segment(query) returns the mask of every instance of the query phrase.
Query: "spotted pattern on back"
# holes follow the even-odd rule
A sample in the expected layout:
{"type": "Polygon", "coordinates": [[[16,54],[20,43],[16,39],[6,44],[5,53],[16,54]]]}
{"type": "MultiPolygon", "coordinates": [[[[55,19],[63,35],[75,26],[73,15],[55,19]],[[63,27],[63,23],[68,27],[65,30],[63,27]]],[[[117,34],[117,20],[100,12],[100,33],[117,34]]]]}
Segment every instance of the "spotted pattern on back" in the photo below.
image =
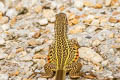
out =
{"type": "Polygon", "coordinates": [[[72,40],[68,40],[67,33],[67,26],[68,24],[66,15],[63,13],[58,14],[56,15],[56,19],[54,28],[55,32],[55,40],[54,44],[52,44],[49,48],[48,58],[48,62],[51,63],[55,64],[57,67],[57,69],[61,69],[61,70],[65,68],[65,66],[66,66],[72,63],[73,62],[77,61],[78,57],[78,48],[77,44],[73,41],[72,40]]]}

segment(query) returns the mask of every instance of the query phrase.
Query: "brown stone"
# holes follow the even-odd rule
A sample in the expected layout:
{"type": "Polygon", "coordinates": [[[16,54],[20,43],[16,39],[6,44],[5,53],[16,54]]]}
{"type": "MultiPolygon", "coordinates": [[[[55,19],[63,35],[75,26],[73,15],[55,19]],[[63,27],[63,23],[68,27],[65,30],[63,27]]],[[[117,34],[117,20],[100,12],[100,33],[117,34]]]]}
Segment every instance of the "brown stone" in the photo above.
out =
{"type": "Polygon", "coordinates": [[[13,26],[16,22],[16,17],[12,18],[10,21],[10,25],[13,26]]]}
{"type": "Polygon", "coordinates": [[[47,55],[38,53],[36,53],[33,57],[33,59],[43,59],[47,58],[47,55]]]}
{"type": "Polygon", "coordinates": [[[0,20],[0,24],[4,24],[8,22],[9,18],[8,20],[8,17],[1,17],[0,20]]]}
{"type": "Polygon", "coordinates": [[[40,31],[37,31],[33,36],[33,38],[39,38],[41,34],[40,35],[40,31]]]}
{"type": "Polygon", "coordinates": [[[37,40],[31,39],[33,40],[29,40],[28,43],[30,46],[34,46],[38,44],[36,41],[37,40]]]}
{"type": "Polygon", "coordinates": [[[24,49],[25,48],[21,47],[16,49],[16,53],[18,53],[24,50],[24,49]]]}
{"type": "Polygon", "coordinates": [[[98,8],[102,8],[102,4],[97,4],[96,3],[95,8],[100,9],[98,8]]]}
{"type": "Polygon", "coordinates": [[[109,22],[114,23],[118,22],[117,21],[117,19],[113,17],[110,17],[109,20],[109,22]]]}
{"type": "Polygon", "coordinates": [[[36,13],[38,13],[42,12],[42,6],[38,5],[40,6],[38,6],[34,9],[36,13]]]}

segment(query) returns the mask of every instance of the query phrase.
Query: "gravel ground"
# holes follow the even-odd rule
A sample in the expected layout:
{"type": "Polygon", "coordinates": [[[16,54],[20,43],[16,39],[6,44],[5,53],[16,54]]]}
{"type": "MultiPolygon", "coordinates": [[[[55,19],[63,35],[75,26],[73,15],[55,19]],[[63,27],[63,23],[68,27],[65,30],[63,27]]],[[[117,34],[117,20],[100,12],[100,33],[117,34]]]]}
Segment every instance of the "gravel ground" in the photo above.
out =
{"type": "MultiPolygon", "coordinates": [[[[69,39],[73,39],[72,38],[76,39],[81,47],[79,51],[80,60],[83,66],[82,67],[81,72],[85,73],[85,75],[80,77],[81,78],[76,80],[120,80],[120,0],[0,0],[0,80],[48,80],[40,77],[40,74],[35,75],[31,75],[35,72],[37,72],[44,71],[43,67],[47,61],[46,57],[48,53],[49,46],[52,42],[54,39],[54,28],[55,14],[62,12],[66,13],[66,14],[68,18],[69,29],[68,33],[69,39]]],[[[66,80],[71,80],[68,75],[67,77],[66,75],[66,80]]],[[[54,80],[52,79],[47,79],[50,80],[54,80]]]]}

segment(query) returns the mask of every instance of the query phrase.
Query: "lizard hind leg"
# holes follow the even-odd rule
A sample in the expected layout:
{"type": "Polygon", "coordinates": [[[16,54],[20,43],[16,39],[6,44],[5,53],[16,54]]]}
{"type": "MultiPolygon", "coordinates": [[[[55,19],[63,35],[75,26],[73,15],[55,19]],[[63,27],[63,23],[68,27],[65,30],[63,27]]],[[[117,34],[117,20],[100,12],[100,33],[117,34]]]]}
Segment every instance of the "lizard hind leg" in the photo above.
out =
{"type": "Polygon", "coordinates": [[[69,69],[69,74],[70,78],[78,78],[82,75],[81,74],[80,70],[82,66],[81,63],[77,62],[73,63],[67,66],[66,68],[69,69]]]}
{"type": "Polygon", "coordinates": [[[53,70],[55,70],[55,65],[50,63],[46,63],[48,64],[45,64],[44,68],[45,72],[46,73],[40,72],[42,78],[51,78],[55,75],[54,74],[53,70]]]}

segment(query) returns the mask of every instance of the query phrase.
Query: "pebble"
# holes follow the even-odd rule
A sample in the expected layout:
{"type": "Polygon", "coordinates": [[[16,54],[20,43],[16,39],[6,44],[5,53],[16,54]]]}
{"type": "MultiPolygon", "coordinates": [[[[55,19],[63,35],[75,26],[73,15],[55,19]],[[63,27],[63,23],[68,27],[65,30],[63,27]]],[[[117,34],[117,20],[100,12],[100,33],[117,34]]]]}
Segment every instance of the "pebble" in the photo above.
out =
{"type": "Polygon", "coordinates": [[[85,1],[84,4],[85,6],[90,7],[94,6],[94,4],[93,3],[89,1],[85,1]]]}
{"type": "Polygon", "coordinates": [[[19,72],[21,71],[17,70],[11,73],[10,74],[9,76],[17,76],[21,73],[19,72]]]}
{"type": "Polygon", "coordinates": [[[53,17],[50,19],[48,20],[53,23],[54,21],[55,23],[55,17],[53,17]]]}
{"type": "Polygon", "coordinates": [[[110,17],[109,20],[109,22],[114,23],[118,22],[117,21],[117,19],[113,17],[110,17]]]}
{"type": "Polygon", "coordinates": [[[119,79],[117,80],[119,80],[120,76],[120,72],[117,73],[113,75],[119,79]]]}
{"type": "Polygon", "coordinates": [[[116,58],[114,63],[119,65],[120,63],[120,58],[118,57],[116,58]]]}
{"type": "Polygon", "coordinates": [[[109,36],[109,38],[114,38],[114,33],[110,33],[109,36]]]}
{"type": "Polygon", "coordinates": [[[24,49],[25,48],[21,47],[16,49],[16,53],[22,52],[24,49]]]}
{"type": "Polygon", "coordinates": [[[2,1],[1,3],[0,1],[0,11],[4,13],[6,11],[5,6],[2,1]]]}
{"type": "Polygon", "coordinates": [[[39,21],[40,25],[47,25],[48,23],[48,19],[44,18],[45,19],[40,19],[39,21]]]}
{"type": "Polygon", "coordinates": [[[15,15],[16,17],[18,13],[15,8],[10,8],[12,9],[8,9],[6,13],[6,16],[9,16],[11,18],[15,17],[15,15]]]}
{"type": "Polygon", "coordinates": [[[43,78],[39,78],[36,80],[48,80],[44,78],[43,78]]]}
{"type": "Polygon", "coordinates": [[[0,54],[0,60],[3,59],[5,59],[8,55],[9,54],[1,53],[0,54]]]}
{"type": "Polygon", "coordinates": [[[83,7],[83,0],[76,0],[74,4],[74,7],[78,8],[78,9],[83,7]]]}
{"type": "Polygon", "coordinates": [[[97,4],[96,3],[95,8],[99,9],[103,7],[102,4],[97,4]]]}
{"type": "Polygon", "coordinates": [[[106,6],[110,6],[112,0],[105,0],[105,4],[106,6]]]}
{"type": "Polygon", "coordinates": [[[56,2],[51,2],[51,9],[55,9],[57,6],[56,2]]]}
{"type": "Polygon", "coordinates": [[[29,54],[19,56],[21,57],[20,60],[23,61],[28,61],[32,60],[32,57],[33,55],[29,53],[29,54]]]}
{"type": "Polygon", "coordinates": [[[36,40],[34,39],[32,39],[28,41],[28,43],[30,46],[34,46],[38,44],[36,40]]]}
{"type": "Polygon", "coordinates": [[[115,44],[110,47],[119,49],[120,47],[120,45],[115,44]]]}
{"type": "Polygon", "coordinates": [[[8,80],[9,77],[8,74],[0,74],[0,80],[8,80]]]}
{"type": "Polygon", "coordinates": [[[76,34],[82,32],[83,32],[84,28],[79,26],[77,26],[75,27],[68,32],[71,34],[76,34]]]}
{"type": "Polygon", "coordinates": [[[42,6],[40,5],[36,7],[34,8],[36,9],[34,9],[36,13],[38,13],[42,12],[42,6]]]}
{"type": "Polygon", "coordinates": [[[118,7],[119,3],[119,0],[112,0],[111,3],[112,6],[117,5],[118,7]]]}
{"type": "Polygon", "coordinates": [[[92,70],[92,66],[84,65],[83,65],[81,70],[84,72],[87,72],[92,70]]]}
{"type": "Polygon", "coordinates": [[[100,45],[101,41],[97,39],[98,40],[94,40],[92,44],[93,47],[100,45]]]}
{"type": "Polygon", "coordinates": [[[97,64],[102,61],[103,61],[103,58],[97,53],[92,49],[90,48],[85,47],[81,47],[79,50],[80,53],[79,54],[80,58],[82,58],[86,60],[91,61],[95,64],[97,64]],[[89,56],[88,57],[88,55],[89,55],[89,56]]]}
{"type": "Polygon", "coordinates": [[[107,66],[108,62],[108,60],[103,61],[101,62],[102,66],[107,66]]]}
{"type": "Polygon", "coordinates": [[[68,22],[69,26],[70,24],[71,26],[79,23],[79,20],[75,18],[74,18],[68,22]]]}
{"type": "Polygon", "coordinates": [[[60,11],[64,11],[65,10],[65,6],[63,5],[62,5],[59,7],[60,11]]]}
{"type": "Polygon", "coordinates": [[[0,20],[3,16],[3,14],[0,10],[0,20]]]}
{"type": "Polygon", "coordinates": [[[5,31],[8,30],[9,28],[10,30],[10,28],[9,24],[4,24],[0,27],[5,31]]]}
{"type": "Polygon", "coordinates": [[[33,64],[33,62],[32,61],[29,61],[25,62],[20,62],[17,64],[21,67],[20,68],[24,69],[27,68],[26,71],[29,70],[29,66],[30,68],[33,64]]]}
{"type": "Polygon", "coordinates": [[[114,16],[119,15],[120,13],[119,11],[115,11],[111,14],[114,16]]]}
{"type": "Polygon", "coordinates": [[[116,41],[116,43],[120,43],[120,38],[118,38],[114,41],[116,41]]]}
{"type": "Polygon", "coordinates": [[[95,26],[90,26],[85,30],[89,33],[93,32],[98,28],[95,26]]]}
{"type": "Polygon", "coordinates": [[[43,67],[46,63],[47,62],[43,59],[33,59],[34,62],[36,62],[39,68],[43,67]]]}
{"type": "Polygon", "coordinates": [[[109,36],[112,32],[108,30],[104,30],[106,29],[102,30],[96,35],[97,38],[102,41],[108,38],[109,38],[109,36]]]}
{"type": "Polygon", "coordinates": [[[13,26],[16,22],[16,17],[13,17],[10,21],[10,25],[13,26]]]}
{"type": "Polygon", "coordinates": [[[99,20],[94,20],[90,23],[92,24],[90,25],[99,26],[99,22],[100,24],[99,20]]]}
{"type": "Polygon", "coordinates": [[[38,53],[36,53],[33,57],[33,59],[43,59],[47,58],[47,55],[38,53]]]}
{"type": "Polygon", "coordinates": [[[90,19],[85,19],[83,22],[86,24],[92,24],[90,23],[94,20],[90,19]]]}
{"type": "Polygon", "coordinates": [[[93,15],[89,15],[85,18],[88,20],[94,20],[95,16],[93,15]]]}
{"type": "Polygon", "coordinates": [[[8,19],[9,21],[8,17],[2,17],[0,20],[0,24],[3,24],[8,23],[8,19]]]}
{"type": "Polygon", "coordinates": [[[55,12],[54,11],[49,9],[45,9],[44,11],[43,9],[43,17],[47,18],[49,22],[50,20],[51,22],[51,18],[55,17],[55,12]]]}
{"type": "Polygon", "coordinates": [[[41,34],[40,35],[40,31],[36,31],[34,35],[31,37],[35,38],[39,38],[41,34]]]}
{"type": "Polygon", "coordinates": [[[4,45],[5,44],[5,40],[2,38],[0,38],[0,45],[4,45]]]}

